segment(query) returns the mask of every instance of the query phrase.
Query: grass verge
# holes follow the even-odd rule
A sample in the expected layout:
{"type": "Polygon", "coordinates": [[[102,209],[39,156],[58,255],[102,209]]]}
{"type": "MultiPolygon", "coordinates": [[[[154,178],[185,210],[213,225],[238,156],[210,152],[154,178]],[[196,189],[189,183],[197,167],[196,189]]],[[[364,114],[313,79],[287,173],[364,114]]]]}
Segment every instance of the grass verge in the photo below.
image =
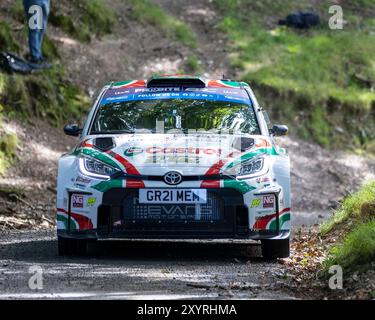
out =
{"type": "MultiPolygon", "coordinates": [[[[63,68],[58,62],[59,56],[57,48],[51,40],[46,37],[43,46],[44,55],[50,60],[54,60],[55,64],[54,69],[35,72],[29,75],[11,74],[5,73],[0,70],[0,174],[4,174],[7,168],[17,159],[16,155],[18,142],[16,135],[7,133],[1,128],[2,116],[5,115],[9,119],[21,119],[27,122],[31,122],[36,117],[40,118],[56,126],[62,126],[66,121],[74,119],[81,119],[86,110],[89,105],[89,99],[78,87],[69,81],[65,75],[63,68]]],[[[18,44],[21,37],[26,39],[27,28],[18,31],[10,28],[8,23],[0,22],[0,51],[12,51],[16,53],[20,53],[20,47],[18,44]]]]}
{"type": "Polygon", "coordinates": [[[362,187],[360,191],[346,198],[338,211],[334,215],[332,219],[321,226],[321,235],[328,236],[335,231],[344,234],[343,239],[340,243],[331,248],[328,257],[324,263],[325,270],[328,270],[331,265],[340,265],[345,271],[357,271],[366,270],[369,264],[374,261],[375,257],[375,180],[362,187]]]}
{"type": "Polygon", "coordinates": [[[132,10],[130,16],[135,20],[155,26],[157,28],[166,36],[176,40],[189,47],[193,48],[197,48],[197,41],[195,36],[192,30],[183,22],[178,20],[165,12],[162,8],[148,0],[131,0],[127,1],[132,5],[132,10]]]}
{"type": "MultiPolygon", "coordinates": [[[[112,8],[103,0],[73,0],[69,1],[52,1],[49,19],[49,23],[62,30],[76,39],[83,42],[89,42],[93,36],[99,37],[112,32],[113,27],[116,23],[116,15],[112,8]]],[[[22,0],[17,0],[13,5],[10,11],[13,18],[21,22],[24,22],[25,16],[22,0]]]]}
{"type": "Polygon", "coordinates": [[[339,265],[346,271],[355,271],[363,269],[366,269],[367,265],[375,259],[375,220],[360,224],[344,238],[343,243],[333,247],[330,251],[329,257],[325,263],[327,271],[330,266],[339,265]]]}
{"type": "MultiPolygon", "coordinates": [[[[300,136],[317,142],[326,147],[345,146],[364,148],[375,139],[375,61],[373,53],[375,49],[374,33],[375,29],[375,20],[365,16],[366,10],[358,11],[355,1],[345,1],[344,8],[348,22],[344,30],[329,30],[328,25],[328,3],[319,2],[313,7],[321,14],[322,22],[320,27],[307,31],[299,31],[277,26],[277,21],[292,11],[309,8],[307,1],[277,0],[254,1],[246,0],[235,1],[225,0],[214,1],[223,12],[224,17],[219,27],[227,34],[231,44],[231,65],[238,70],[242,79],[250,83],[258,91],[261,103],[269,109],[273,118],[290,123],[300,136]]],[[[372,10],[369,3],[367,10],[372,10]]]]}
{"type": "Polygon", "coordinates": [[[16,135],[14,134],[5,133],[0,130],[0,176],[2,176],[13,162],[16,160],[17,154],[18,139],[16,135]]]}
{"type": "Polygon", "coordinates": [[[340,207],[334,214],[332,218],[328,221],[321,225],[320,232],[323,236],[326,235],[334,229],[350,219],[352,220],[352,223],[357,223],[364,220],[372,217],[374,220],[375,216],[375,181],[372,181],[363,186],[359,191],[349,196],[345,199],[340,207]]]}

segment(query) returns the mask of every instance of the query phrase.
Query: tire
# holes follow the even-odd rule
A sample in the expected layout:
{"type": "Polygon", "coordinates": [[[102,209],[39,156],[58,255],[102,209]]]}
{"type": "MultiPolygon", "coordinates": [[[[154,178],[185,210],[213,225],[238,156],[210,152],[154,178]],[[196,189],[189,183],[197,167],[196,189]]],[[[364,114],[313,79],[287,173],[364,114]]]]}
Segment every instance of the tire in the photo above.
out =
{"type": "Polygon", "coordinates": [[[261,241],[262,255],[265,259],[287,258],[290,254],[290,242],[289,238],[285,239],[279,239],[275,240],[269,239],[263,240],[261,241]]]}
{"type": "Polygon", "coordinates": [[[73,255],[76,251],[76,241],[73,239],[61,237],[59,235],[58,240],[58,254],[61,256],[68,256],[73,255]]]}
{"type": "Polygon", "coordinates": [[[80,240],[61,237],[58,237],[58,252],[60,256],[72,256],[76,255],[81,256],[86,256],[95,255],[96,253],[96,240],[80,240]]]}
{"type": "Polygon", "coordinates": [[[78,255],[85,256],[95,256],[97,251],[97,245],[96,247],[97,241],[95,240],[89,239],[91,240],[77,240],[77,244],[76,248],[77,248],[76,254],[78,255]]]}

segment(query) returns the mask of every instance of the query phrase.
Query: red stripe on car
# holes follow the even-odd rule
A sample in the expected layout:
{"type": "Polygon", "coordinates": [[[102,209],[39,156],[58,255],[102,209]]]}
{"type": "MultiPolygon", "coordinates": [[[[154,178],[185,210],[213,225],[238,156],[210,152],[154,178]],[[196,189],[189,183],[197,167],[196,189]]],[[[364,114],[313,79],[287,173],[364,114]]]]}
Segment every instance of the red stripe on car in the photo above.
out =
{"type": "MultiPolygon", "coordinates": [[[[109,151],[108,154],[122,164],[125,168],[127,173],[133,175],[139,175],[140,177],[140,173],[136,168],[136,167],[120,155],[112,151],[109,151]]],[[[140,180],[130,179],[126,181],[126,187],[129,188],[144,188],[145,186],[144,182],[140,180]]]]}
{"type": "MultiPolygon", "coordinates": [[[[90,219],[87,217],[80,214],[71,212],[70,214],[73,219],[78,223],[80,231],[81,230],[88,230],[93,229],[93,225],[91,219],[90,219]]],[[[61,208],[57,208],[57,211],[60,212],[64,213],[68,215],[68,212],[64,209],[61,208]]]]}

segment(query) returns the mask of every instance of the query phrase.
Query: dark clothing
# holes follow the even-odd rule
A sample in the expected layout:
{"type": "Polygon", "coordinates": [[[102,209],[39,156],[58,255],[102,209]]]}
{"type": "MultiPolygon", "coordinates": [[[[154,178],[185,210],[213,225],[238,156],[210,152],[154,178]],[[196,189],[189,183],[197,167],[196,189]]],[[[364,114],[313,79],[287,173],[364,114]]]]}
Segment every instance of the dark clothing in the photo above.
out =
{"type": "Polygon", "coordinates": [[[50,0],[23,0],[23,3],[26,15],[28,19],[29,37],[28,35],[31,60],[33,62],[38,62],[43,60],[42,50],[42,46],[44,35],[46,31],[48,20],[49,13],[50,9],[50,0]],[[41,19],[42,23],[41,28],[30,28],[30,19],[35,16],[35,12],[29,13],[29,8],[35,5],[40,6],[42,15],[41,19]]]}
{"type": "Polygon", "coordinates": [[[279,25],[285,25],[289,27],[292,27],[300,29],[308,29],[312,27],[316,26],[320,24],[320,18],[317,14],[309,12],[296,12],[298,13],[293,13],[287,16],[285,20],[281,20],[279,21],[279,25]]]}

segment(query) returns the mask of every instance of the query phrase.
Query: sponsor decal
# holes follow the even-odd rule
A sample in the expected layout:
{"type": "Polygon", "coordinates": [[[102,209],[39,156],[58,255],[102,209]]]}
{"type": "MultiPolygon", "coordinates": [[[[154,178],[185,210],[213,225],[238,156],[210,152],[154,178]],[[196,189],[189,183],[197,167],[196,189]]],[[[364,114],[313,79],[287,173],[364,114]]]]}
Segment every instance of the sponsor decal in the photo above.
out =
{"type": "Polygon", "coordinates": [[[90,197],[87,201],[87,206],[89,207],[93,207],[95,204],[97,199],[93,197],[90,197]]]}
{"type": "Polygon", "coordinates": [[[250,208],[256,208],[260,206],[261,202],[261,200],[259,199],[254,199],[252,203],[250,208]]]}
{"type": "Polygon", "coordinates": [[[143,153],[143,149],[139,147],[131,147],[129,148],[124,151],[124,155],[128,157],[132,157],[140,154],[143,153]]]}
{"type": "Polygon", "coordinates": [[[146,152],[152,154],[192,154],[197,155],[201,154],[208,155],[221,155],[222,151],[221,149],[205,148],[196,148],[192,147],[186,148],[180,147],[182,148],[169,148],[155,147],[151,147],[146,149],[146,152]]]}
{"type": "Polygon", "coordinates": [[[84,204],[84,199],[82,195],[73,195],[72,197],[72,201],[73,205],[72,203],[73,208],[83,208],[84,204]]]}
{"type": "Polygon", "coordinates": [[[273,195],[266,195],[264,196],[263,197],[263,208],[274,208],[275,202],[275,196],[273,195]]]}
{"type": "Polygon", "coordinates": [[[148,156],[145,161],[145,163],[150,164],[156,164],[154,163],[163,164],[167,164],[171,163],[176,164],[183,164],[187,163],[192,164],[200,164],[201,160],[201,157],[185,155],[156,155],[152,156],[148,156]]]}

